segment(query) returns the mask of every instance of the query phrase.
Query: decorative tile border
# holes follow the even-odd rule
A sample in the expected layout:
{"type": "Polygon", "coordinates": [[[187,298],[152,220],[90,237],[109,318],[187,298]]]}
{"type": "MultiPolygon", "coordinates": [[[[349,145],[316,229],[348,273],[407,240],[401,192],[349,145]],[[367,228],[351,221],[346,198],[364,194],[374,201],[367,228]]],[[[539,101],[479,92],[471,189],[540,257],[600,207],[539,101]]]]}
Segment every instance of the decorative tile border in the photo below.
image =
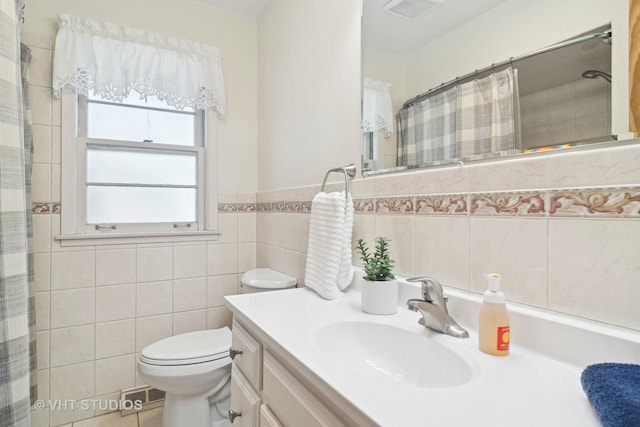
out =
{"type": "MultiPolygon", "coordinates": [[[[361,214],[443,215],[502,216],[557,217],[625,218],[640,218],[640,186],[635,187],[567,189],[540,191],[452,194],[435,194],[425,195],[354,199],[354,212],[361,214]]],[[[218,213],[251,213],[255,212],[310,213],[312,201],[282,201],[270,203],[218,203],[218,213]]],[[[58,214],[62,211],[60,202],[32,202],[32,211],[33,215],[46,214],[58,214]]]]}
{"type": "Polygon", "coordinates": [[[572,217],[601,217],[640,218],[640,188],[628,187],[621,188],[581,189],[554,190],[550,192],[550,207],[549,212],[551,216],[572,217]]]}
{"type": "Polygon", "coordinates": [[[537,216],[545,216],[545,202],[544,193],[538,192],[527,192],[523,193],[494,193],[470,194],[470,215],[487,215],[492,216],[496,215],[537,216]]]}
{"type": "Polygon", "coordinates": [[[375,207],[376,213],[410,214],[414,213],[414,204],[413,197],[407,196],[403,197],[388,197],[380,198],[376,199],[375,207]]]}
{"type": "Polygon", "coordinates": [[[467,208],[467,196],[463,194],[459,194],[455,195],[432,195],[416,196],[415,201],[415,214],[443,214],[466,215],[468,211],[467,208]]]}

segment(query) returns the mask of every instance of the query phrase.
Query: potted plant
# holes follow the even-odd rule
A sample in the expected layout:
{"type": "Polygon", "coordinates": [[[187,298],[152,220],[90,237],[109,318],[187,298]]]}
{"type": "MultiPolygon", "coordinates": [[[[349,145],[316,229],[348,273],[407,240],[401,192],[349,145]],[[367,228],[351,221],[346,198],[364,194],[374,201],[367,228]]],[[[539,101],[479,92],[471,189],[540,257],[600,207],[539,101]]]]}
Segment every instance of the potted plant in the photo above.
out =
{"type": "Polygon", "coordinates": [[[356,248],[360,253],[365,273],[361,288],[361,307],[362,311],[372,314],[376,314],[383,315],[396,313],[398,304],[398,284],[392,271],[395,262],[389,256],[389,239],[385,237],[378,237],[374,239],[375,243],[375,251],[372,255],[363,239],[358,240],[356,248]]]}

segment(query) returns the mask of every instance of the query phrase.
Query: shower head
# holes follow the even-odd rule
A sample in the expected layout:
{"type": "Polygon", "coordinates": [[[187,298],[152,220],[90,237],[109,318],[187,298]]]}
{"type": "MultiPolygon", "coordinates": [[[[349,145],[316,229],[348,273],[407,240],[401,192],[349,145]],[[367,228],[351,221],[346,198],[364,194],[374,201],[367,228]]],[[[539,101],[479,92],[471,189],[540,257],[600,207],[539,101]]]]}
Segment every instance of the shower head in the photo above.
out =
{"type": "Polygon", "coordinates": [[[607,81],[607,82],[611,83],[611,74],[602,71],[596,70],[587,70],[582,73],[582,77],[584,78],[595,79],[598,77],[600,77],[607,81]]]}

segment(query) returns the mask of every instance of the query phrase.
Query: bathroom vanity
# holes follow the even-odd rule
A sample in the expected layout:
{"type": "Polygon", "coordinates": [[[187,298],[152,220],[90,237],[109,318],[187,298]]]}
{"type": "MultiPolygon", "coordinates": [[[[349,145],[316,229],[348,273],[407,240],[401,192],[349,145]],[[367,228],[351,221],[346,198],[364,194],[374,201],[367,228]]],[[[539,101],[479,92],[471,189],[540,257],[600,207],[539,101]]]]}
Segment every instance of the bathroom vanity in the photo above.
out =
{"type": "MultiPolygon", "coordinates": [[[[418,324],[419,315],[401,306],[396,314],[387,316],[370,315],[360,311],[360,295],[357,289],[349,289],[342,298],[329,302],[310,290],[298,289],[225,297],[234,317],[232,350],[236,352],[233,363],[231,410],[241,414],[233,421],[233,426],[425,426],[600,426],[599,422],[581,388],[579,375],[588,364],[606,361],[640,363],[640,333],[510,304],[512,339],[510,355],[505,357],[488,356],[477,349],[477,323],[480,297],[456,290],[445,289],[451,315],[472,334],[468,339],[456,338],[431,331],[418,324]]],[[[420,295],[419,286],[401,281],[400,303],[420,295]]]]}

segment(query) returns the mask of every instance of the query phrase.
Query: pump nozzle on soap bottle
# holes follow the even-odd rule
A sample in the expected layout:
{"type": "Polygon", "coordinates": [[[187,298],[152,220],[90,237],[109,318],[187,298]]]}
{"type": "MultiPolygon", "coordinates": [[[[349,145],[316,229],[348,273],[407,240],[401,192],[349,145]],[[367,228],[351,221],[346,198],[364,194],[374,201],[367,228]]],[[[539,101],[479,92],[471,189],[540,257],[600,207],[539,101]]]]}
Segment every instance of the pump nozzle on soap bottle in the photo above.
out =
{"type": "Polygon", "coordinates": [[[479,349],[488,354],[499,356],[505,356],[509,354],[510,332],[509,319],[503,292],[500,289],[500,285],[501,275],[494,273],[487,274],[488,285],[488,289],[484,292],[482,305],[481,305],[479,321],[479,349]]]}

